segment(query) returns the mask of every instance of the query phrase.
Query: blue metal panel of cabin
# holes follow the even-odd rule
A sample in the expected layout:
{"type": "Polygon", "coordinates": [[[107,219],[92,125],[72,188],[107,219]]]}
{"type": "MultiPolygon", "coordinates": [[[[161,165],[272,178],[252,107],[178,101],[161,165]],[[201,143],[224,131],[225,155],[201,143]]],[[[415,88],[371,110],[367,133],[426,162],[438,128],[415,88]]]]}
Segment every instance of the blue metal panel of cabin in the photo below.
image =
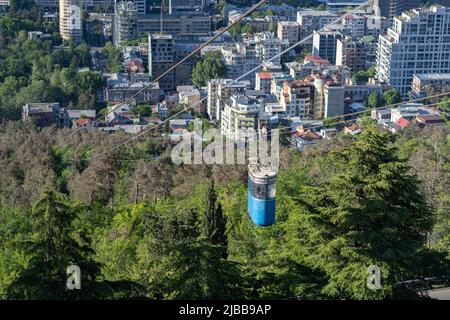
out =
{"type": "Polygon", "coordinates": [[[268,199],[264,200],[262,199],[258,199],[252,196],[250,190],[248,192],[248,207],[250,216],[254,224],[264,227],[269,226],[275,223],[275,211],[276,199],[268,199]]]}

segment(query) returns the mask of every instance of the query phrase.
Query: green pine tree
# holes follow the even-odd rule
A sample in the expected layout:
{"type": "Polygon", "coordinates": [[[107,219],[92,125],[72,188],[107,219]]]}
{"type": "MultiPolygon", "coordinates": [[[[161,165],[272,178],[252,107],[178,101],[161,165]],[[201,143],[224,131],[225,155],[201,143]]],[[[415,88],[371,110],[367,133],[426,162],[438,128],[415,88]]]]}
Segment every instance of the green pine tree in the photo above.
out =
{"type": "Polygon", "coordinates": [[[100,265],[93,260],[93,252],[89,245],[89,240],[82,234],[73,229],[72,224],[77,214],[77,207],[71,206],[63,195],[53,192],[47,192],[43,198],[33,207],[33,231],[32,238],[27,242],[23,243],[23,250],[31,256],[27,267],[9,286],[6,293],[7,299],[70,299],[103,298],[110,297],[113,292],[109,286],[98,281],[97,278],[100,274],[100,265]],[[67,276],[66,271],[69,265],[77,265],[81,270],[81,290],[69,290],[66,286],[67,276]]]}
{"type": "Polygon", "coordinates": [[[325,163],[332,163],[333,170],[329,179],[315,186],[304,187],[299,194],[298,199],[302,213],[291,218],[293,244],[301,261],[313,268],[324,272],[329,279],[321,292],[332,298],[357,299],[381,299],[398,297],[398,283],[424,276],[437,276],[425,264],[422,254],[427,235],[432,226],[432,213],[423,196],[418,190],[418,182],[415,176],[410,173],[408,165],[397,157],[393,135],[374,128],[367,128],[351,146],[331,154],[325,159],[325,163]],[[371,264],[381,268],[381,289],[375,290],[367,288],[368,268],[371,264]]]}
{"type": "Polygon", "coordinates": [[[213,245],[209,241],[201,240],[195,240],[185,242],[176,247],[164,261],[163,274],[154,285],[153,291],[160,290],[162,298],[171,299],[237,299],[245,297],[245,293],[242,287],[242,282],[240,264],[222,258],[223,251],[221,246],[213,245]]]}
{"type": "Polygon", "coordinates": [[[202,221],[202,235],[212,243],[212,244],[220,246],[224,248],[224,252],[223,257],[226,258],[228,254],[227,251],[228,239],[227,241],[226,226],[227,220],[223,213],[221,205],[217,198],[217,194],[214,187],[214,182],[211,178],[210,186],[207,194],[205,210],[205,214],[202,221]]]}

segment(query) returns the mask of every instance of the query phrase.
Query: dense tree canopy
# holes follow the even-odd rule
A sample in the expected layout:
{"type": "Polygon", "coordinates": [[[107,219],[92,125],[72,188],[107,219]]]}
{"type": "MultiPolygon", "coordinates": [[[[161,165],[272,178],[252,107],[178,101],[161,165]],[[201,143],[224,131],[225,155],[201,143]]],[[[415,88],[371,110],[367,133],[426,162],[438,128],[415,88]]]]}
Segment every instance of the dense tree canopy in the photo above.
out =
{"type": "Polygon", "coordinates": [[[200,87],[205,86],[210,79],[223,77],[227,73],[227,68],[222,60],[220,52],[216,51],[212,51],[207,53],[203,59],[197,63],[192,72],[192,81],[195,86],[200,87]]]}
{"type": "Polygon", "coordinates": [[[399,137],[370,127],[356,140],[338,137],[331,143],[326,142],[301,154],[282,149],[277,191],[277,223],[269,228],[258,228],[251,223],[246,209],[246,166],[176,166],[167,158],[155,158],[169,151],[163,141],[137,141],[103,158],[90,157],[118,142],[124,137],[96,132],[79,132],[68,136],[68,131],[46,128],[39,131],[14,122],[0,128],[0,296],[15,298],[84,298],[65,289],[67,263],[80,263],[87,277],[87,297],[119,298],[137,296],[158,299],[209,298],[292,298],[383,299],[420,297],[417,293],[427,287],[421,282],[414,288],[403,286],[404,281],[434,277],[444,284],[448,279],[448,260],[450,256],[449,221],[448,163],[450,146],[448,127],[424,128],[412,127],[399,137]],[[365,286],[370,264],[381,267],[381,290],[370,290],[365,286]],[[57,252],[49,259],[48,251],[57,252]],[[45,232],[50,225],[52,233],[45,232]]]}
{"type": "Polygon", "coordinates": [[[410,174],[408,165],[397,157],[391,134],[371,129],[364,132],[353,145],[337,153],[331,153],[327,160],[334,164],[333,174],[329,180],[316,186],[304,188],[298,201],[304,213],[298,217],[299,225],[297,247],[299,251],[306,251],[307,263],[324,271],[329,278],[328,283],[323,290],[327,295],[337,298],[363,299],[382,297],[392,297],[395,286],[398,282],[423,276],[419,259],[421,250],[432,227],[432,215],[423,195],[419,194],[417,178],[410,174]],[[367,289],[364,285],[367,277],[367,268],[371,265],[378,265],[382,271],[383,290],[376,291],[367,289]]]}
{"type": "Polygon", "coordinates": [[[28,40],[24,32],[20,32],[16,38],[10,40],[8,45],[0,52],[0,117],[3,121],[16,120],[21,117],[22,107],[25,103],[36,102],[58,102],[63,106],[73,109],[94,109],[98,107],[97,94],[103,89],[104,81],[100,73],[88,71],[79,72],[78,68],[91,67],[91,59],[88,46],[84,43],[76,47],[71,46],[65,49],[52,50],[48,42],[28,40]]]}
{"type": "Polygon", "coordinates": [[[376,69],[375,66],[373,66],[366,70],[360,70],[354,73],[352,77],[352,78],[356,83],[361,84],[365,83],[367,82],[369,78],[373,78],[374,77],[376,73],[376,69]]]}
{"type": "Polygon", "coordinates": [[[398,103],[402,101],[399,91],[393,88],[388,90],[383,93],[383,99],[387,105],[392,105],[398,103]]]}

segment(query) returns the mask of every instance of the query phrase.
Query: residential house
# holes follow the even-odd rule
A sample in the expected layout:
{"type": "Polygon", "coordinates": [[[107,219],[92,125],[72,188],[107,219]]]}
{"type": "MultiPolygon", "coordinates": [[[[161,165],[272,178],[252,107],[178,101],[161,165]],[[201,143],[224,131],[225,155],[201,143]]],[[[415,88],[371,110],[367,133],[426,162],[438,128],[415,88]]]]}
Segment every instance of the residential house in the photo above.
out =
{"type": "Polygon", "coordinates": [[[318,142],[322,140],[322,136],[319,133],[307,130],[308,131],[298,131],[292,134],[292,142],[293,144],[298,150],[303,151],[307,148],[318,143],[318,142]]]}
{"type": "Polygon", "coordinates": [[[67,115],[66,109],[59,106],[59,103],[28,103],[23,107],[22,116],[22,120],[25,122],[32,121],[35,125],[39,127],[43,127],[55,125],[61,128],[66,127],[70,125],[70,121],[67,115]]]}
{"type": "Polygon", "coordinates": [[[354,123],[350,125],[344,127],[344,133],[348,134],[353,135],[353,136],[358,134],[362,132],[362,127],[358,124],[354,123]]]}

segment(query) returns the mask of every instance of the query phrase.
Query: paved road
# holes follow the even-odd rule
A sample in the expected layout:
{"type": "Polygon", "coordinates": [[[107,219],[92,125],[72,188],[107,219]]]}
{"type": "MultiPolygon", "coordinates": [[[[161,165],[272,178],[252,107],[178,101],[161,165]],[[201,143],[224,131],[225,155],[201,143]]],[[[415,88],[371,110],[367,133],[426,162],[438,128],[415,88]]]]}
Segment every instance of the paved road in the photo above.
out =
{"type": "Polygon", "coordinates": [[[442,300],[450,300],[450,288],[444,288],[446,289],[441,289],[429,291],[428,294],[431,297],[435,299],[442,300]]]}

